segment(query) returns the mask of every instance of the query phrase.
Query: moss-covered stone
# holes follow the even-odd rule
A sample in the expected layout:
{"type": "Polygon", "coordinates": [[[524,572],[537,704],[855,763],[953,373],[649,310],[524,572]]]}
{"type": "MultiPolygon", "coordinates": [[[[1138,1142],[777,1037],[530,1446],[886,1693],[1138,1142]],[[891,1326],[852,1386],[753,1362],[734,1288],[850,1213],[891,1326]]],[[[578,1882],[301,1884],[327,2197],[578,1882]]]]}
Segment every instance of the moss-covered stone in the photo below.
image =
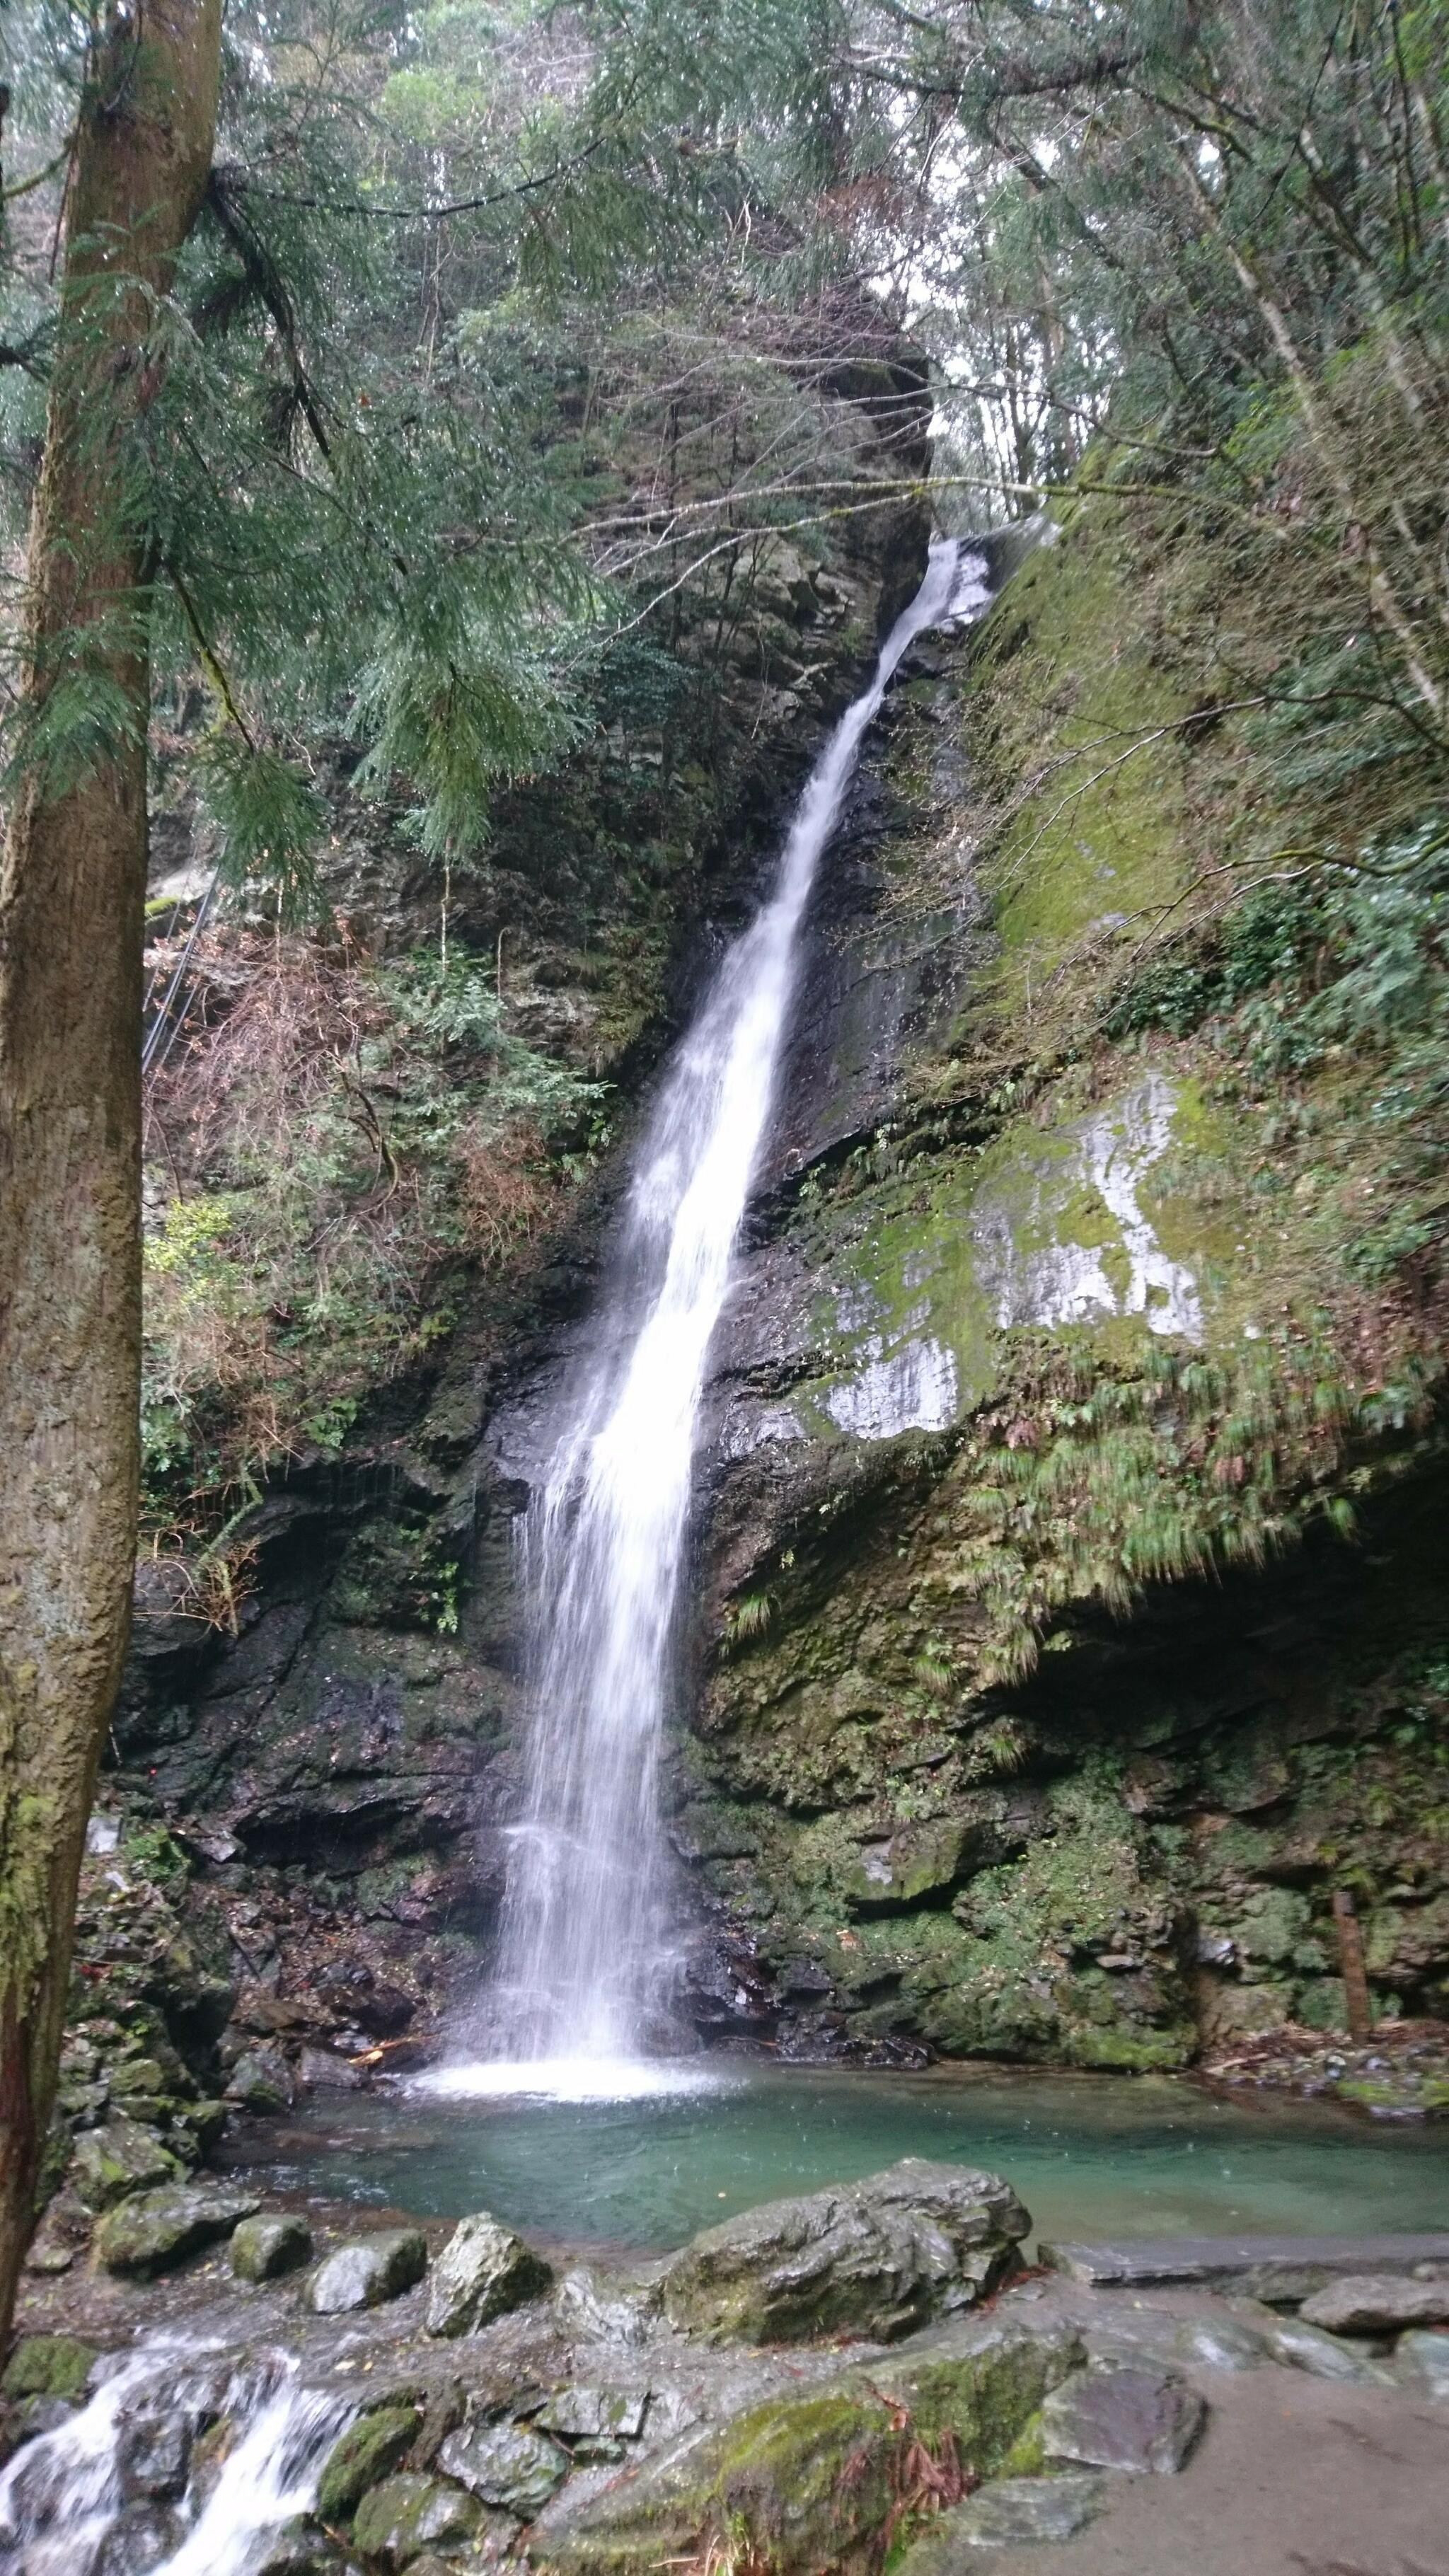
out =
{"type": "Polygon", "coordinates": [[[353,2524],[352,2543],[366,2564],[395,2576],[431,2549],[448,2552],[470,2539],[482,2519],[477,2503],[459,2487],[423,2476],[397,2475],[371,2488],[360,2504],[353,2524]]]}
{"type": "Polygon", "coordinates": [[[992,2321],[947,2328],[905,2357],[757,2407],[727,2426],[642,2467],[633,2478],[577,2505],[566,2495],[536,2525],[529,2548],[535,2562],[603,2576],[643,2576],[665,2556],[691,2557],[709,2545],[737,2536],[786,2576],[827,2565],[854,2576],[877,2562],[887,2527],[898,2514],[906,2454],[913,2441],[937,2453],[948,2438],[960,2459],[989,2474],[1006,2458],[1023,2425],[1081,2356],[1074,2338],[992,2321]]]}
{"type": "Polygon", "coordinates": [[[22,2336],[8,2360],[0,2386],[5,2397],[17,2401],[36,2397],[78,2399],[98,2354],[94,2346],[66,2334],[35,2334],[22,2336]]]}
{"type": "Polygon", "coordinates": [[[422,2419],[422,2409],[415,2404],[385,2405],[361,2416],[342,2433],[325,2460],[318,2483],[317,2511],[324,2522],[335,2523],[350,2516],[369,2489],[378,2484],[400,2465],[416,2434],[422,2419]]]}

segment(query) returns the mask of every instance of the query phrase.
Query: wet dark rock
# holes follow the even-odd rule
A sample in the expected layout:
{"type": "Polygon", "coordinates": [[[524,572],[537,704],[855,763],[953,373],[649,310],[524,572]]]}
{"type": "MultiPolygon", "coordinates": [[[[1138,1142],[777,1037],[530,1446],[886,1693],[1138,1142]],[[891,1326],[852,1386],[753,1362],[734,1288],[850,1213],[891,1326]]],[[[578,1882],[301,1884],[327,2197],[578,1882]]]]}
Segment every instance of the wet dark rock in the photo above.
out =
{"type": "Polygon", "coordinates": [[[187,2484],[192,2442],[191,2426],[180,2411],[140,2414],[127,2423],[118,2449],[118,2466],[123,2494],[129,2499],[168,2501],[181,2498],[187,2484]]]}
{"type": "Polygon", "coordinates": [[[344,2568],[344,2561],[334,2542],[305,2517],[297,2517],[261,2537],[247,2561],[246,2576],[331,2576],[344,2568]]]}
{"type": "Polygon", "coordinates": [[[1074,2377],[1050,2394],[1042,2408],[1042,2435],[1047,2457],[1087,2466],[1130,2473],[1175,2472],[1184,2465],[1203,2429],[1207,2412],[1203,2398],[1172,2372],[1143,2365],[1093,2369],[1074,2377]]]}
{"type": "Polygon", "coordinates": [[[1449,2279],[1442,2280],[1351,2275],[1328,2285],[1305,2302],[1299,2314],[1305,2322],[1339,2335],[1392,2335],[1405,2329],[1449,2325],[1449,2279]]]}
{"type": "Polygon", "coordinates": [[[536,2428],[559,2436],[571,2445],[586,2441],[638,2439],[643,2430],[649,2400],[647,2391],[624,2393],[595,2386],[578,2385],[558,2392],[532,2417],[536,2428]]]}
{"type": "Polygon", "coordinates": [[[468,2541],[481,2521],[477,2502],[460,2488],[426,2477],[405,2474],[395,2476],[374,2487],[362,2500],[353,2527],[353,2545],[364,2559],[392,2572],[407,2568],[429,2548],[445,2548],[468,2541]]]}
{"type": "Polygon", "coordinates": [[[83,2131],[76,2140],[72,2165],[75,2191],[92,2211],[104,2211],[133,2193],[149,2191],[179,2174],[179,2163],[152,2131],[118,2115],[101,2127],[83,2131]]]}
{"type": "Polygon", "coordinates": [[[374,2307],[396,2298],[421,2280],[427,2267],[426,2239],[418,2229],[385,2230],[340,2244],[323,2258],[308,2288],[308,2305],[317,2314],[336,2314],[374,2307]]]}
{"type": "Polygon", "coordinates": [[[675,2325],[713,2340],[796,2341],[849,2332],[889,2341],[936,2315],[973,2304],[1018,2265],[1017,2242],[1029,2231],[1030,2219],[1004,2180],[912,2157],[856,2185],[765,2205],[695,2237],[663,2275],[664,2310],[675,2325]]]}
{"type": "Polygon", "coordinates": [[[324,1971],[317,1984],[317,1994],[373,2039],[399,2036],[411,2023],[416,2009],[412,1996],[381,1979],[364,1963],[338,1963],[324,1971]]]}
{"type": "Polygon", "coordinates": [[[989,2483],[964,2502],[941,2513],[899,2562],[899,2576],[950,2576],[977,2551],[1068,2540],[1085,2527],[1103,2507],[1106,2483],[1099,2475],[1067,2473],[1055,2476],[1010,2478],[989,2483]]]}
{"type": "Polygon", "coordinates": [[[485,2323],[545,2291],[552,2283],[552,2270],[523,2240],[484,2211],[462,2219],[431,2270],[425,2330],[434,2337],[456,2337],[478,2331],[485,2323]]]}
{"type": "Polygon", "coordinates": [[[40,2397],[77,2398],[81,2395],[97,2355],[95,2346],[66,2334],[36,2334],[22,2336],[13,2350],[0,2383],[4,2396],[16,2400],[40,2397]]]}
{"type": "Polygon", "coordinates": [[[149,2278],[184,2261],[207,2246],[229,2236],[239,2221],[257,2212],[259,2195],[217,2185],[188,2184],[137,2194],[115,2206],[101,2222],[96,2235],[96,2250],[104,2267],[119,2275],[149,2278]]]}
{"type": "Polygon", "coordinates": [[[257,2116],[265,2116],[288,2109],[294,2100],[295,2086],[290,2067],[280,2050],[264,2047],[244,2052],[232,2066],[225,2089],[225,2100],[257,2116]]]}
{"type": "Polygon", "coordinates": [[[494,2424],[466,2428],[448,2435],[438,2454],[438,2466],[447,2477],[457,2480],[480,2502],[505,2509],[525,2520],[532,2518],[554,2493],[568,2473],[569,2457],[559,2444],[541,2434],[516,2425],[494,2424]]]}
{"type": "Polygon", "coordinates": [[[355,2091],[362,2088],[366,2080],[364,2074],[344,2057],[327,2050],[305,2045],[300,2051],[297,2063],[297,2076],[302,2085],[311,2090],[355,2091]]]}
{"type": "Polygon", "coordinates": [[[151,2576],[151,2571],[163,2566],[180,2544],[184,2529],[179,2515],[170,2505],[138,2501],[124,2505],[108,2528],[86,2576],[151,2576]]]}
{"type": "Polygon", "coordinates": [[[329,2525],[344,2519],[354,2511],[364,2494],[399,2467],[412,2444],[422,2420],[422,2409],[414,2403],[378,2407],[347,2427],[331,2450],[322,2469],[317,2490],[317,2513],[329,2525]]]}
{"type": "Polygon", "coordinates": [[[309,2258],[312,2250],[312,2233],[307,2221],[298,2213],[263,2213],[240,2222],[229,2244],[232,2271],[238,2278],[255,2283],[273,2280],[297,2268],[309,2258]]]}

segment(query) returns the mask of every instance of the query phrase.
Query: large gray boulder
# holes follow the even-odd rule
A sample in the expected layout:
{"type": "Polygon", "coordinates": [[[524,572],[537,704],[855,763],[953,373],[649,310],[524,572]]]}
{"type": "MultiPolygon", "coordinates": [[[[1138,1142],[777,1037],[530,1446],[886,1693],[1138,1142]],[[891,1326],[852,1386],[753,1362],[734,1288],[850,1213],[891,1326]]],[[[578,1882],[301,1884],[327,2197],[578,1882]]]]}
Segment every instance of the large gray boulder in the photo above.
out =
{"type": "Polygon", "coordinates": [[[916,2329],[938,2314],[972,2305],[1019,2265],[1018,2243],[1030,2228],[1029,2216],[1002,2178],[955,2166],[911,2157],[857,2184],[764,2205],[701,2234],[679,2253],[662,2279],[664,2311],[677,2327],[713,2340],[802,2341],[845,2333],[886,2341],[916,2329]]]}
{"type": "Polygon", "coordinates": [[[1310,2324],[1339,2335],[1377,2335],[1449,2324],[1449,2278],[1417,2278],[1371,2275],[1353,2275],[1330,2283],[1304,2303],[1299,2315],[1310,2324]]]}
{"type": "Polygon", "coordinates": [[[546,2290],[553,2280],[550,2268],[521,2238],[484,2211],[462,2219],[435,2264],[429,2283],[426,2330],[433,2337],[457,2337],[479,2330],[484,2324],[546,2290]]]}
{"type": "Polygon", "coordinates": [[[420,2281],[427,2267],[427,2243],[421,2231],[410,2229],[381,2230],[337,2245],[320,2263],[308,2287],[308,2304],[315,2313],[332,2315],[375,2307],[400,2295],[420,2281]]]}
{"type": "Polygon", "coordinates": [[[105,2269],[122,2276],[148,2278],[172,2268],[212,2244],[230,2236],[240,2221],[256,2212],[260,2204],[257,2194],[206,2184],[184,2184],[136,2194],[118,2203],[102,2221],[96,2233],[96,2251],[105,2269]]]}

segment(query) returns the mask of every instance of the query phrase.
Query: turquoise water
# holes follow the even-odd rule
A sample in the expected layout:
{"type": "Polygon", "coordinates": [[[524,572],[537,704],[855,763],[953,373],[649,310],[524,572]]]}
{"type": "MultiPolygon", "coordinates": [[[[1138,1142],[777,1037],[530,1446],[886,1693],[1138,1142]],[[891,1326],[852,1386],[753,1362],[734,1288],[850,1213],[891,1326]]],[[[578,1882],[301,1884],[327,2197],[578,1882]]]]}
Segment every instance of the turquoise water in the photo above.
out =
{"type": "Polygon", "coordinates": [[[267,2186],[442,2218],[482,2208],[556,2245],[668,2249],[718,2219],[769,2198],[858,2177],[911,2153],[991,2168],[1010,2179],[1044,2236],[1361,2232],[1449,2227],[1449,2128],[1372,2126],[1327,2105],[1224,2103],[1175,2078],[1124,2079],[956,2070],[916,2075],[751,2068],[721,2090],[616,2102],[368,2098],[315,2110],[269,2135],[267,2186]]]}

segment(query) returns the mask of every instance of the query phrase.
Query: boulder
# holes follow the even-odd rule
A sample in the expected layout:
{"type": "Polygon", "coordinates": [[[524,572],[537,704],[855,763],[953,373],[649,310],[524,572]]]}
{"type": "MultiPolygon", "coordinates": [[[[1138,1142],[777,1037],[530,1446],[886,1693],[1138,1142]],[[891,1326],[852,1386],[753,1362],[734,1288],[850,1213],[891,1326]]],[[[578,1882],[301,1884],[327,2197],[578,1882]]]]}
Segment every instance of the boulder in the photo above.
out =
{"type": "Polygon", "coordinates": [[[178,2549],[185,2531],[178,2512],[169,2505],[140,2500],[124,2505],[105,2532],[95,2556],[86,2562],[86,2576],[145,2576],[164,2567],[178,2549]]]}
{"type": "Polygon", "coordinates": [[[397,2297],[421,2280],[427,2267],[426,2240],[419,2230],[394,2229],[343,2242],[323,2258],[308,2288],[308,2303],[316,2314],[338,2314],[374,2307],[397,2297]]]}
{"type": "Polygon", "coordinates": [[[225,2090],[225,2100],[257,2116],[267,2116],[286,2110],[293,2101],[295,2088],[289,2064],[278,2049],[263,2047],[244,2052],[233,2065],[225,2090]]]}
{"type": "Polygon", "coordinates": [[[363,2558],[393,2572],[403,2570],[434,2546],[447,2549],[470,2540],[482,2517],[473,2498],[459,2488],[425,2476],[397,2475],[372,2488],[358,2508],[352,2535],[355,2548],[363,2558]]]}
{"type": "Polygon", "coordinates": [[[1105,2489],[1102,2477],[1088,2473],[1064,2473],[1060,2475],[1011,2478],[989,2483],[966,2501],[941,2513],[898,2563],[897,2576],[954,2576],[963,2552],[1069,2540],[1102,2509],[1105,2489]]]}
{"type": "Polygon", "coordinates": [[[727,2536],[735,2565],[768,2563],[775,2576],[814,2576],[819,2569],[879,2565],[899,2520],[903,2426],[939,2460],[952,2443],[957,2457],[987,2475],[1001,2467],[1049,2390],[1081,2362],[1081,2344],[1070,2328],[1051,2320],[962,2317],[924,2336],[906,2352],[803,2381],[730,2419],[704,2423],[601,2489],[573,2480],[537,2519],[529,2544],[539,2563],[579,2576],[647,2576],[674,2557],[699,2563],[709,2554],[701,2536],[727,2536]]]}
{"type": "Polygon", "coordinates": [[[1449,2334],[1414,2330],[1403,2335],[1396,2349],[1395,2366],[1400,2383],[1435,2401],[1449,2402],[1449,2334]]]}
{"type": "Polygon", "coordinates": [[[642,2433],[649,2400],[648,2391],[624,2393],[595,2386],[577,2385],[560,2390],[532,2417],[536,2428],[556,2434],[569,2443],[638,2439],[642,2433]]]}
{"type": "Polygon", "coordinates": [[[351,2516],[365,2494],[397,2469],[416,2436],[423,2415],[415,2403],[379,2407],[357,2419],[345,2429],[329,2453],[318,2481],[316,2512],[324,2523],[333,2524],[351,2516]]]}
{"type": "Polygon", "coordinates": [[[460,2482],[479,2502],[503,2508],[523,2519],[531,2519],[552,2496],[569,2471],[569,2456],[555,2441],[523,2427],[506,2423],[468,2427],[449,2435],[440,2448],[438,2464],[445,2475],[460,2482]]]}
{"type": "Polygon", "coordinates": [[[1299,2316],[1308,2323],[1339,2335],[1383,2335],[1410,2329],[1449,2324],[1449,2280],[1360,2275],[1334,2281],[1305,2301],[1299,2316]]]}
{"type": "Polygon", "coordinates": [[[118,2114],[101,2127],[81,2132],[75,2142],[72,2167],[76,2193],[92,2211],[107,2210],[131,2194],[150,2190],[176,2177],[182,2169],[155,2134],[118,2114]]]}
{"type": "Polygon", "coordinates": [[[546,2290],[552,2282],[552,2270],[523,2240],[484,2211],[462,2219],[432,2269],[425,2328],[431,2336],[455,2337],[474,2332],[492,2319],[546,2290]]]}
{"type": "Polygon", "coordinates": [[[344,2562],[332,2541],[305,2516],[297,2516],[260,2536],[246,2558],[246,2576],[346,2576],[344,2562]]]}
{"type": "Polygon", "coordinates": [[[118,2467],[122,2492],[128,2500],[172,2501],[181,2498],[187,2485],[193,2432],[184,2412],[174,2411],[140,2414],[126,2423],[118,2448],[118,2467]]]}
{"type": "Polygon", "coordinates": [[[64,2333],[23,2335],[14,2348],[0,2383],[4,2396],[15,2401],[39,2397],[75,2399],[80,2397],[97,2356],[96,2347],[64,2333]]]}
{"type": "Polygon", "coordinates": [[[1322,2329],[1297,2318],[1266,2320],[1262,2331],[1272,2358],[1319,2378],[1363,2385],[1393,2385],[1391,2375],[1322,2329]]]}
{"type": "Polygon", "coordinates": [[[308,2223],[299,2213],[263,2213],[240,2222],[229,2244],[231,2267],[237,2278],[259,2284],[282,2276],[303,2264],[312,2252],[312,2235],[308,2223]]]}
{"type": "Polygon", "coordinates": [[[910,2157],[857,2184],[764,2205],[696,2236],[669,2265],[662,2282],[664,2310],[675,2326],[717,2341],[802,2341],[846,2333],[888,2341],[980,2299],[1019,2264],[1018,2242],[1029,2231],[1030,2217],[1000,2177],[910,2157]]]}
{"type": "Polygon", "coordinates": [[[239,2222],[259,2209],[258,2195],[214,2185],[184,2184],[133,2195],[112,2208],[97,2229],[96,2248],[103,2266],[117,2275],[147,2278],[178,2265],[207,2246],[228,2237],[239,2222]]]}
{"type": "Polygon", "coordinates": [[[1135,2474],[1177,2472],[1184,2464],[1202,2431],[1207,2411],[1203,2399],[1173,2372],[1144,2364],[1093,2368],[1071,2378],[1049,2395],[1042,2409],[1042,2439],[1046,2457],[1074,2464],[1135,2474]]]}
{"type": "Polygon", "coordinates": [[[1179,2327],[1174,2338],[1176,2349],[1184,2360],[1211,2370],[1235,2372],[1265,2364],[1271,2358],[1265,2337],[1253,2327],[1232,2316],[1205,2315],[1188,2319],[1179,2327]]]}

